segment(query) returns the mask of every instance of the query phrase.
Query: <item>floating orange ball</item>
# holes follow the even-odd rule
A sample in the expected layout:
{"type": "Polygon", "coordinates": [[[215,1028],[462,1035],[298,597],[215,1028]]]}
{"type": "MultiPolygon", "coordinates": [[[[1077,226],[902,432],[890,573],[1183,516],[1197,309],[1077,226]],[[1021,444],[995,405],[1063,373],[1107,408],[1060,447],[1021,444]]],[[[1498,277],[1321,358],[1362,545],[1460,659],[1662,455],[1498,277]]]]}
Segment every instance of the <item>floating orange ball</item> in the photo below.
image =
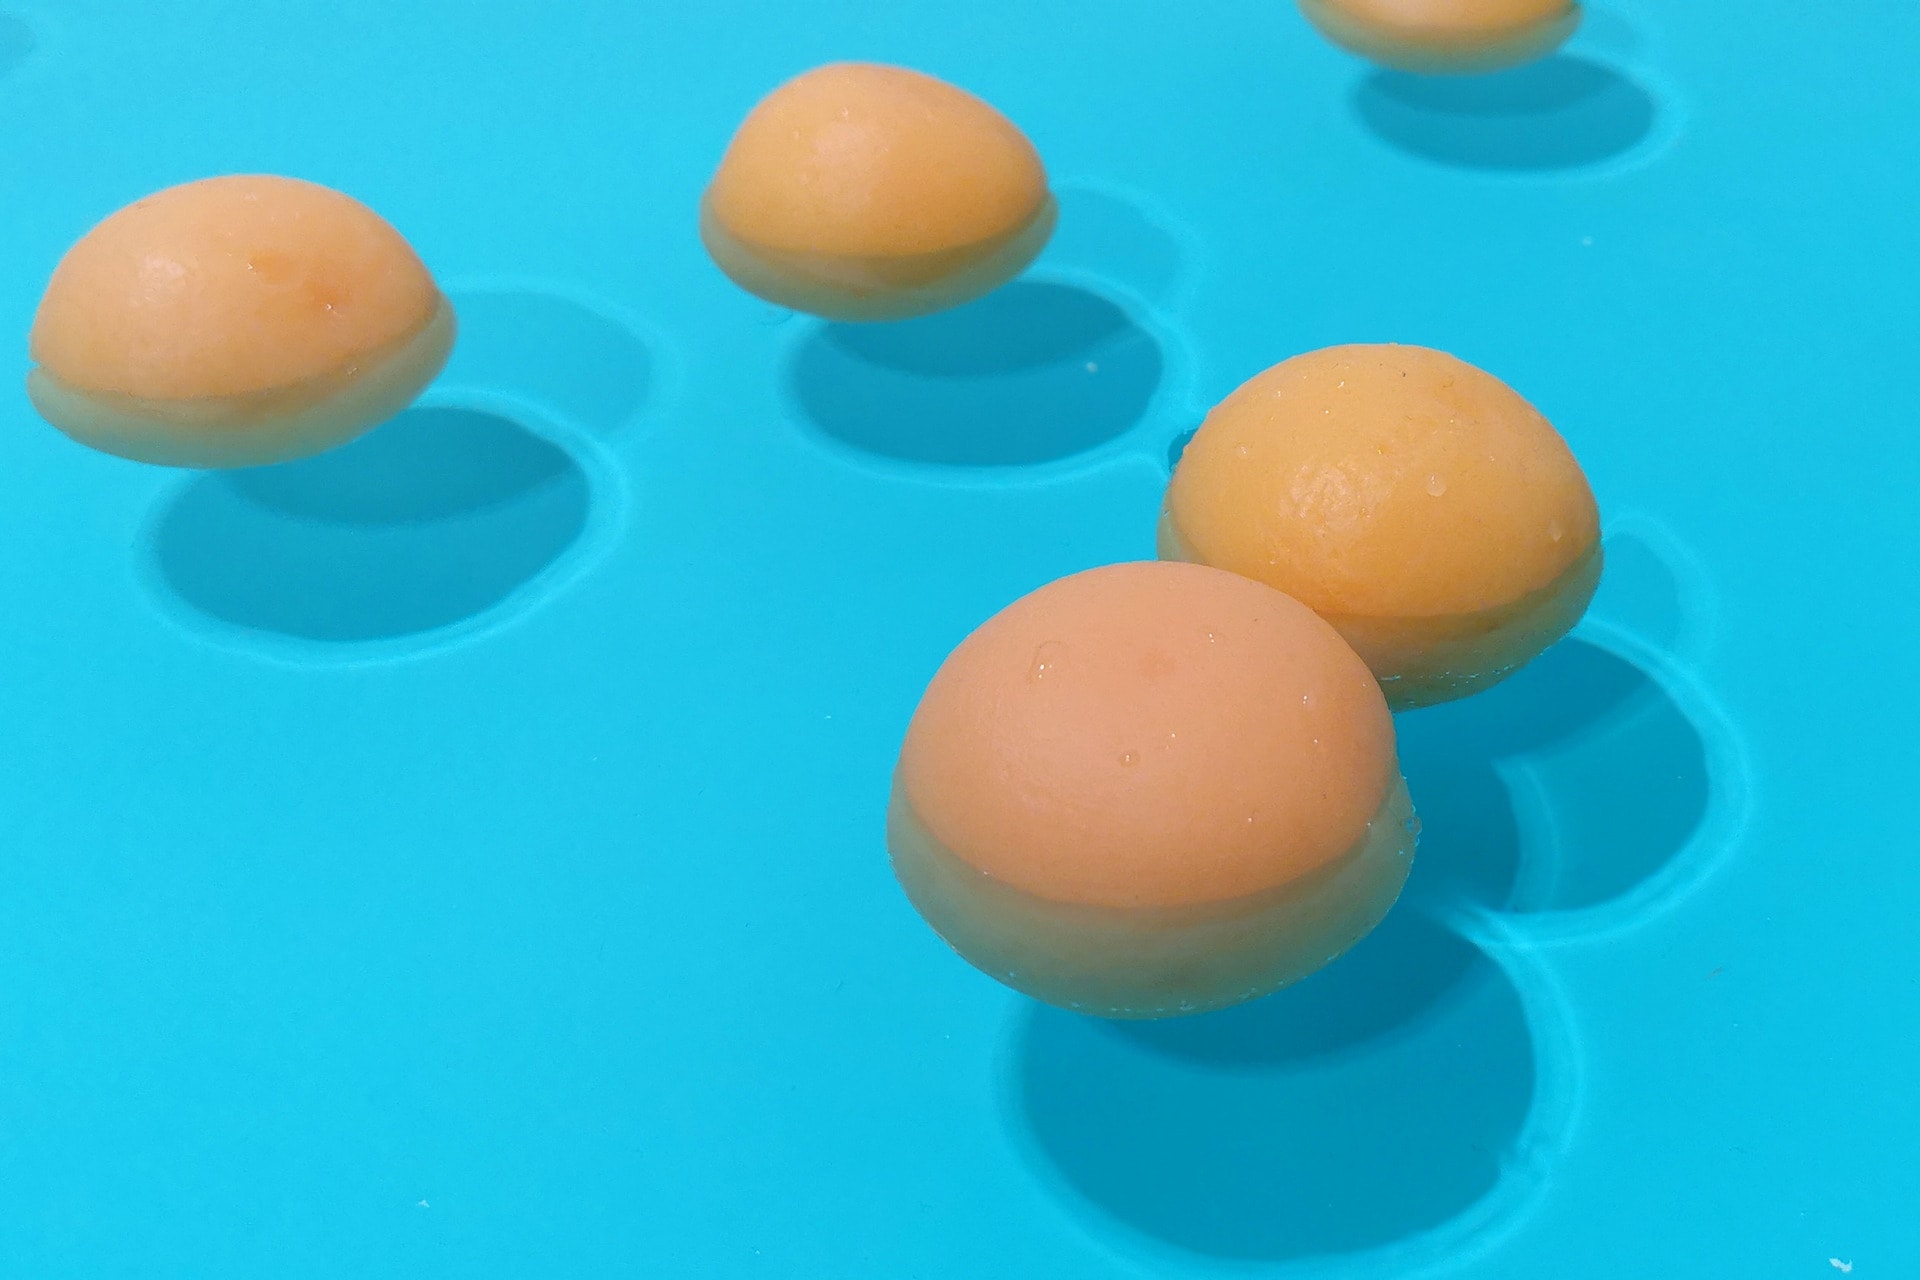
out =
{"type": "Polygon", "coordinates": [[[397,231],[358,201],[319,185],[282,177],[233,175],[164,189],[113,214],[72,247],[56,268],[31,329],[29,395],[44,418],[79,442],[124,457],[168,466],[231,467],[286,461],[340,445],[399,412],[437,375],[452,348],[454,313],[423,264],[397,231]]]}
{"type": "Polygon", "coordinates": [[[1012,604],[964,640],[939,669],[913,716],[897,767],[888,831],[895,871],[913,904],[951,946],[983,971],[1038,999],[1112,1017],[1157,1017],[1222,1007],[1267,993],[1321,967],[1373,928],[1396,898],[1411,864],[1413,816],[1396,761],[1392,721],[1372,675],[1334,630],[1298,602],[1246,578],[1201,566],[1151,561],[1098,568],[1054,582],[1012,604]]]}
{"type": "Polygon", "coordinates": [[[1038,153],[1017,127],[984,101],[941,80],[904,68],[858,63],[823,66],[785,83],[757,105],[737,131],[702,203],[701,234],[717,265],[742,288],[778,304],[840,321],[897,320],[948,308],[981,296],[1013,278],[1039,253],[1052,231],[1056,209],[1038,153]]]}
{"type": "Polygon", "coordinates": [[[1415,346],[1359,345],[1328,348],[1284,361],[1244,384],[1213,409],[1184,451],[1169,487],[1159,532],[1162,557],[1222,567],[1280,589],[1322,614],[1367,662],[1396,709],[1444,701],[1488,687],[1536,656],[1578,622],[1596,587],[1601,569],[1598,512],[1586,478],[1563,439],[1537,410],[1500,380],[1447,354],[1415,346]]]}
{"type": "Polygon", "coordinates": [[[1427,74],[1478,74],[1516,66],[1547,56],[1571,36],[1581,21],[1581,9],[1573,0],[1300,0],[1302,12],[1330,41],[1371,60],[1398,69],[1427,74]]]}

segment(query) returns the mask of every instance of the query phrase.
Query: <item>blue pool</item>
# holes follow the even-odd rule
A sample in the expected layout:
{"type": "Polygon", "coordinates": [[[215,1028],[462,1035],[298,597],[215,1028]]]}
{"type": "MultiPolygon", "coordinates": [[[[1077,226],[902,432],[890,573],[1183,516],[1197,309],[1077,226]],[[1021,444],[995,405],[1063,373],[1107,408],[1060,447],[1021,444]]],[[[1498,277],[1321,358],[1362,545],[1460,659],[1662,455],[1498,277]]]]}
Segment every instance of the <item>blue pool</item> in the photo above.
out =
{"type": "Polygon", "coordinates": [[[1560,56],[1501,77],[1441,82],[1374,70],[1320,41],[1289,1],[991,0],[964,5],[746,0],[0,0],[0,331],[17,344],[0,427],[0,1278],[1091,1280],[1920,1277],[1920,871],[1914,839],[1920,343],[1920,11],[1910,4],[1601,0],[1560,56]],[[1440,346],[1500,375],[1544,410],[1579,453],[1604,513],[1607,578],[1578,632],[1493,693],[1399,718],[1401,756],[1426,829],[1408,892],[1385,926],[1334,967],[1264,1002],[1191,1020],[1118,1025],[1037,1007],[956,960],[911,910],[888,870],[882,827],[894,754],[928,676],[966,631],[1021,593],[1084,566],[1148,556],[1171,458],[1210,404],[1282,357],[1340,341],[1440,346]],[[419,406],[335,454],[247,473],[169,472],[82,450],[37,420],[23,392],[26,330],[53,263],[99,217],[161,186],[221,172],[287,172],[355,194],[407,234],[460,309],[461,345],[419,406]],[[1032,136],[1057,183],[1059,234],[1020,282],[962,310],[888,327],[837,326],[779,311],[731,286],[699,248],[698,197],[739,117],[785,76],[842,57],[912,64],[975,90],[1032,136]]]}

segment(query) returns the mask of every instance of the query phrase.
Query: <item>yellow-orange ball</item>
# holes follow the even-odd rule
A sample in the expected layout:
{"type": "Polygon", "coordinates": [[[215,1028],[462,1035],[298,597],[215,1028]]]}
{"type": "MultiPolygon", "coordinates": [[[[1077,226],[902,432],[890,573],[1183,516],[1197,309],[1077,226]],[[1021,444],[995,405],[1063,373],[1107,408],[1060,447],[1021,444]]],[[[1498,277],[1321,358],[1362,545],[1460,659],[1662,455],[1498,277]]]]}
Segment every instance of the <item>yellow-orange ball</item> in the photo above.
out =
{"type": "Polygon", "coordinates": [[[1018,990],[1062,1006],[1115,1017],[1158,1017],[1221,1007],[1269,992],[1321,967],[1370,930],[1397,897],[1411,864],[1413,817],[1395,757],[1393,725],[1374,679],[1336,632],[1304,606],[1252,580],[1203,566],[1153,562],[1109,566],[1062,578],[1007,607],[958,645],[932,680],[908,728],[895,779],[888,834],[895,870],[911,901],[941,936],[971,963],[1018,990]]]}
{"type": "Polygon", "coordinates": [[[281,176],[232,176],[187,183],[139,200],[105,219],[67,252],[52,276],[31,330],[29,394],[43,417],[74,439],[112,454],[159,464],[200,467],[251,466],[315,454],[351,439],[406,407],[443,367],[454,337],[454,314],[421,261],[398,232],[364,205],[330,188],[281,176]]]}
{"type": "Polygon", "coordinates": [[[1565,634],[1585,611],[1602,568],[1597,507],[1587,481],[1565,442],[1538,410],[1498,379],[1445,353],[1415,346],[1357,345],[1328,348],[1284,361],[1242,385],[1211,412],[1184,452],[1168,490],[1160,528],[1161,556],[1222,567],[1280,589],[1321,613],[1367,661],[1395,709],[1466,696],[1504,678],[1565,634]]]}
{"type": "Polygon", "coordinates": [[[774,303],[838,320],[869,321],[899,319],[948,308],[985,294],[1017,275],[1042,249],[1054,225],[1055,207],[1040,158],[1022,132],[992,106],[953,85],[908,69],[874,64],[844,63],[820,67],[782,85],[755,107],[736,133],[703,200],[700,230],[716,263],[740,286],[774,303]]]}
{"type": "Polygon", "coordinates": [[[1581,12],[1576,0],[1300,0],[1302,12],[1330,41],[1383,65],[1426,74],[1477,74],[1512,67],[1546,56],[1565,42],[1580,24],[1581,12]]]}

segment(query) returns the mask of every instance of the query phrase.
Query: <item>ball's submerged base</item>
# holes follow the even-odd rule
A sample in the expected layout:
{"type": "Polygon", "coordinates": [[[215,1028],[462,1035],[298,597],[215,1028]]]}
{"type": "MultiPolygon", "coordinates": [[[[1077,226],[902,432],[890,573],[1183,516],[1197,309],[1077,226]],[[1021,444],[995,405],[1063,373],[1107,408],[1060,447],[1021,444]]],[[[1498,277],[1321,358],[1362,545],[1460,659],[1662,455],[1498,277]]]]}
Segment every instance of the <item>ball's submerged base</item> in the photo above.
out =
{"type": "Polygon", "coordinates": [[[714,212],[710,201],[702,200],[700,231],[707,250],[725,274],[743,289],[777,305],[843,322],[879,322],[907,319],[955,307],[981,297],[1016,277],[1038,256],[1053,232],[1058,205],[1050,194],[1024,223],[988,240],[930,253],[884,257],[810,253],[765,248],[735,236],[714,212]]]}
{"type": "Polygon", "coordinates": [[[1546,19],[1505,31],[1452,30],[1412,23],[1386,23],[1361,20],[1337,0],[1299,0],[1302,13],[1330,42],[1383,66],[1423,75],[1481,75],[1511,68],[1544,58],[1565,43],[1579,27],[1583,14],[1577,5],[1546,19]]]}
{"type": "Polygon", "coordinates": [[[197,468],[235,468],[273,464],[311,456],[346,443],[401,412],[436,378],[452,350],[457,326],[452,306],[443,297],[425,326],[323,377],[245,395],[163,400],[89,391],[70,385],[43,367],[29,373],[28,395],[42,417],[73,440],[116,456],[158,465],[197,468]]]}
{"type": "Polygon", "coordinates": [[[1599,542],[1551,584],[1500,608],[1436,618],[1381,618],[1325,615],[1375,672],[1391,710],[1400,711],[1438,704],[1475,694],[1502,682],[1560,640],[1580,621],[1596,590],[1604,561],[1599,542]]]}
{"type": "MultiPolygon", "coordinates": [[[[1596,540],[1587,552],[1545,587],[1498,607],[1469,613],[1427,617],[1379,617],[1322,613],[1374,672],[1391,711],[1405,711],[1465,697],[1499,684],[1568,633],[1582,617],[1597,588],[1603,565],[1602,545],[1596,540]]],[[[1169,514],[1163,514],[1156,534],[1161,559],[1207,563],[1188,543],[1169,514]]]]}
{"type": "Polygon", "coordinates": [[[890,806],[888,836],[895,874],[917,910],[960,956],[1004,984],[1049,1004],[1106,1018],[1149,1019],[1205,1012],[1267,995],[1325,966],[1373,929],[1396,901],[1411,867],[1417,829],[1406,785],[1397,772],[1385,800],[1353,848],[1311,874],[1259,894],[1193,906],[1127,909],[1048,901],[985,875],[942,844],[925,826],[897,781],[890,806]]]}

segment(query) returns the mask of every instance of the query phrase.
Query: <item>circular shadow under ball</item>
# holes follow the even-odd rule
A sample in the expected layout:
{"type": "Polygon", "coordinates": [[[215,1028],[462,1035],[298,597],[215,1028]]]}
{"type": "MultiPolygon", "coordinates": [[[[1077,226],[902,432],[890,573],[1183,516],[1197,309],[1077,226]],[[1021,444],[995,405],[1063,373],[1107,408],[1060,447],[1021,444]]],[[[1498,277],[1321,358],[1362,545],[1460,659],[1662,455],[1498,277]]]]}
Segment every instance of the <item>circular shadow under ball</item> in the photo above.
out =
{"type": "Polygon", "coordinates": [[[1556,645],[1513,677],[1478,696],[1400,715],[1397,719],[1400,759],[1424,825],[1420,850],[1405,894],[1410,901],[1470,902],[1483,908],[1517,911],[1565,911],[1595,907],[1626,896],[1662,872],[1688,845],[1709,812],[1713,785],[1702,731],[1660,683],[1624,656],[1575,636],[1556,645]],[[1524,823],[1512,786],[1525,778],[1531,803],[1524,823]]]}
{"type": "Polygon", "coordinates": [[[1514,172],[1563,170],[1589,166],[1623,156],[1651,133],[1659,110],[1647,90],[1602,64],[1578,56],[1562,55],[1508,71],[1473,77],[1424,76],[1381,69],[1364,78],[1354,94],[1354,109],[1367,128],[1392,146],[1425,159],[1461,168],[1514,172]]]}
{"type": "Polygon", "coordinates": [[[1163,360],[1159,345],[1112,301],[1083,289],[1056,283],[1017,282],[969,305],[939,314],[893,324],[821,326],[804,341],[792,368],[793,387],[806,416],[829,438],[865,453],[892,460],[950,467],[1004,467],[1054,462],[1092,449],[1125,434],[1143,415],[1161,379],[1163,360]]]}
{"type": "Polygon", "coordinates": [[[280,466],[201,475],[166,508],[154,532],[153,551],[162,583],[195,612],[245,630],[334,644],[377,641],[424,633],[468,621],[500,605],[559,558],[585,529],[591,496],[587,477],[569,453],[504,417],[461,408],[415,408],[339,450],[280,466]]]}
{"type": "Polygon", "coordinates": [[[1270,996],[1240,1006],[1189,1017],[1111,1023],[1114,1033],[1156,1050],[1197,1063],[1244,1067],[1298,1062],[1346,1050],[1392,1034],[1434,1008],[1468,975],[1480,958],[1473,945],[1415,909],[1396,909],[1372,932],[1331,965],[1270,996]]]}
{"type": "Polygon", "coordinates": [[[1536,1054],[1518,992],[1498,966],[1466,940],[1403,908],[1352,955],[1290,989],[1236,1010],[1161,1023],[1113,1023],[1037,1007],[1020,1043],[1020,1101],[1037,1147],[1073,1190],[1107,1216],[1166,1243],[1215,1258],[1273,1261],[1354,1253],[1391,1244],[1442,1226],[1470,1209],[1496,1187],[1533,1109],[1536,1054]]]}

